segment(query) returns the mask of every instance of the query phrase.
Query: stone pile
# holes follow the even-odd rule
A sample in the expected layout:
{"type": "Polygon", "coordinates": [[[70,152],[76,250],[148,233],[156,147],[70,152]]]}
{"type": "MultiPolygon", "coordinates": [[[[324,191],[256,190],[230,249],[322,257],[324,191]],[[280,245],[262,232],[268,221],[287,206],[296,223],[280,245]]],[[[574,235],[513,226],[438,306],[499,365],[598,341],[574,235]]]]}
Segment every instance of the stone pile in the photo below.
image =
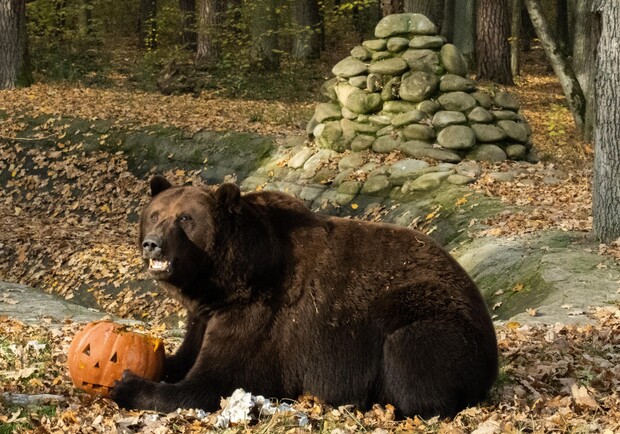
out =
{"type": "Polygon", "coordinates": [[[378,153],[389,153],[397,149],[415,159],[430,159],[446,163],[457,163],[464,159],[480,161],[529,160],[532,147],[530,141],[531,130],[525,118],[520,114],[518,101],[508,93],[498,91],[491,94],[477,89],[476,83],[467,77],[467,63],[457,47],[446,42],[445,38],[437,34],[437,28],[428,18],[419,14],[398,14],[384,17],[375,28],[375,39],[365,41],[351,50],[351,55],[335,65],[332,70],[335,76],[323,85],[322,92],[330,101],[318,105],[307,129],[313,135],[318,146],[339,152],[371,150],[378,153]]]}

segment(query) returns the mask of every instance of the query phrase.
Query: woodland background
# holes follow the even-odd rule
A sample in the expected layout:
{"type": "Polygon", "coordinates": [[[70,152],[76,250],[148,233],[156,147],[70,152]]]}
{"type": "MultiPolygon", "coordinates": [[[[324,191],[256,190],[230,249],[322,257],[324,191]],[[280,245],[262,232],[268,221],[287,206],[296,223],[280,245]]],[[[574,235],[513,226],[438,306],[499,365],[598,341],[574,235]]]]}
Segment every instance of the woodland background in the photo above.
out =
{"type": "MultiPolygon", "coordinates": [[[[553,167],[567,173],[567,181],[559,185],[531,188],[515,183],[498,183],[485,176],[473,187],[507,203],[534,206],[534,214],[499,214],[490,224],[493,235],[508,236],[552,228],[592,233],[602,256],[620,259],[620,165],[620,113],[617,89],[620,84],[620,7],[615,0],[390,0],[328,1],[247,0],[0,0],[0,90],[0,140],[0,179],[5,186],[0,194],[0,279],[39,287],[70,300],[78,296],[72,290],[85,280],[108,313],[138,317],[148,305],[150,332],[167,338],[169,352],[178,343],[164,322],[158,322],[159,312],[176,308],[153,292],[136,296],[123,285],[141,269],[127,217],[145,202],[146,182],[133,176],[122,154],[101,152],[85,155],[81,144],[63,140],[69,118],[104,121],[129,130],[146,125],[170,125],[188,130],[240,131],[281,136],[302,135],[333,65],[361,40],[369,38],[382,15],[406,11],[424,13],[439,25],[442,34],[469,58],[471,76],[490,89],[506,89],[517,96],[533,128],[542,163],[532,166],[532,178],[553,167]],[[97,285],[104,280],[119,288],[119,294],[112,298],[97,285]],[[22,135],[33,118],[46,119],[30,136],[22,135]],[[44,181],[38,185],[31,175],[36,171],[44,181]]],[[[256,424],[233,427],[228,432],[443,432],[449,433],[550,432],[617,432],[620,428],[620,339],[618,306],[597,309],[588,325],[529,326],[512,322],[497,327],[502,363],[502,374],[489,403],[462,412],[452,421],[410,419],[393,421],[393,409],[376,407],[365,413],[349,407],[334,409],[309,396],[293,404],[310,417],[310,426],[300,428],[294,415],[279,415],[256,424]]],[[[45,321],[35,326],[0,316],[0,391],[38,396],[52,394],[49,400],[25,405],[0,399],[0,432],[202,432],[213,429],[213,419],[189,410],[168,415],[120,410],[107,400],[91,399],[73,389],[64,368],[66,348],[79,325],[71,322],[53,328],[45,321]]],[[[180,168],[169,174],[179,183],[192,175],[180,168]]],[[[10,293],[2,293],[2,304],[16,302],[10,293]]],[[[104,130],[99,136],[106,147],[104,130]]]]}

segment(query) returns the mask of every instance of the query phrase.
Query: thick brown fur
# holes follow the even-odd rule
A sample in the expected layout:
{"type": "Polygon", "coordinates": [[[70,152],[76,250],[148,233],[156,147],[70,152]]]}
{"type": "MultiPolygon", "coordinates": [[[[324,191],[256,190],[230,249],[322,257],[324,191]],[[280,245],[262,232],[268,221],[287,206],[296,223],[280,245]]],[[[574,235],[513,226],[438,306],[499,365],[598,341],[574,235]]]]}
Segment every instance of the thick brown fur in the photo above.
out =
{"type": "Polygon", "coordinates": [[[143,212],[139,231],[145,258],[168,259],[172,268],[153,275],[184,304],[188,312],[186,337],[177,353],[166,358],[165,384],[150,382],[128,373],[116,386],[111,397],[123,407],[172,411],[179,407],[216,410],[221,397],[230,395],[237,387],[268,397],[293,398],[308,392],[333,405],[353,404],[363,409],[375,403],[395,405],[401,416],[449,416],[486,398],[498,372],[497,346],[493,325],[479,290],[456,261],[424,233],[396,226],[322,216],[311,212],[300,200],[278,192],[259,192],[240,195],[237,185],[225,184],[216,189],[208,187],[174,187],[159,175],[151,180],[153,199],[143,212]]]}

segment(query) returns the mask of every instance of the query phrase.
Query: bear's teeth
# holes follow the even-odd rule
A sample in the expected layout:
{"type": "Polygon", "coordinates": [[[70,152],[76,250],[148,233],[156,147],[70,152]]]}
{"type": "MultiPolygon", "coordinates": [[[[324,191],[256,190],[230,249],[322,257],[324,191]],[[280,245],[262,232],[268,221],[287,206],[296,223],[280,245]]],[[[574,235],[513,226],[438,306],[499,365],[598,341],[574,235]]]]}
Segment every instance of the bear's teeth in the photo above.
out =
{"type": "Polygon", "coordinates": [[[169,262],[164,260],[162,260],[150,259],[150,262],[149,267],[154,270],[163,270],[168,268],[169,262]]]}

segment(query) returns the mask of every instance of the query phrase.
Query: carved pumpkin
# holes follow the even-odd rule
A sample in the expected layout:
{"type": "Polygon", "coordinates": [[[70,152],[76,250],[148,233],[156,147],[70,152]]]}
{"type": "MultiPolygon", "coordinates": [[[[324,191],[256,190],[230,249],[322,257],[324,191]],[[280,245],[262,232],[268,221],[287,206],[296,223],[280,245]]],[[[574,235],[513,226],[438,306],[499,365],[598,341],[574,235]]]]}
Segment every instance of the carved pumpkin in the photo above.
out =
{"type": "Polygon", "coordinates": [[[160,339],[129,331],[126,326],[107,321],[89,323],[75,335],[68,352],[68,366],[70,375],[75,386],[93,395],[109,396],[115,381],[120,380],[123,372],[127,369],[139,376],[154,381],[159,381],[163,373],[165,353],[163,343],[160,339]]]}

